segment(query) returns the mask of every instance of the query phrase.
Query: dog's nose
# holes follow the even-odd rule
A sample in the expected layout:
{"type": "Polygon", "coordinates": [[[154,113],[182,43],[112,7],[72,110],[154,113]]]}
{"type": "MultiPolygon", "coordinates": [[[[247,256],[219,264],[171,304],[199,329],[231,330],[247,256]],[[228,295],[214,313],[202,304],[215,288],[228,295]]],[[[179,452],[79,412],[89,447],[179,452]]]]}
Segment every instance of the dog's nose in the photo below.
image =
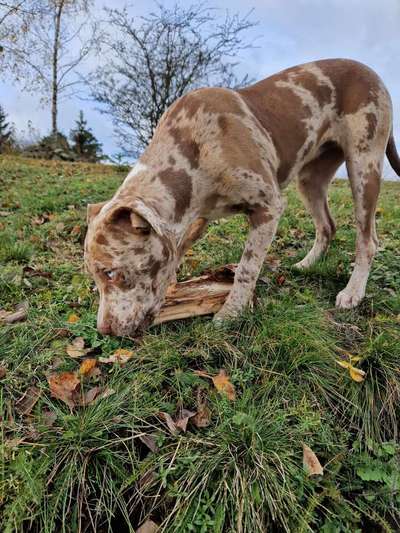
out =
{"type": "Polygon", "coordinates": [[[103,335],[110,335],[112,332],[111,323],[107,321],[104,322],[98,325],[97,328],[100,334],[101,333],[103,335]]]}

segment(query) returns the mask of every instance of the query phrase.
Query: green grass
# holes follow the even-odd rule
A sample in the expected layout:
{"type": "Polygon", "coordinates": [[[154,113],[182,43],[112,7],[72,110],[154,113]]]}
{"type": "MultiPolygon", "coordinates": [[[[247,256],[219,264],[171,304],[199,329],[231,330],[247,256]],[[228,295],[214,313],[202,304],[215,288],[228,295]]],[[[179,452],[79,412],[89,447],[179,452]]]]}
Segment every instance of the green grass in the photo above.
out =
{"type": "MultiPolygon", "coordinates": [[[[327,533],[400,530],[400,450],[398,425],[400,405],[400,184],[384,183],[378,219],[380,249],[373,266],[365,300],[357,310],[341,312],[334,308],[335,295],[347,282],[354,255],[352,202],[347,181],[335,181],[331,188],[330,201],[339,232],[327,256],[310,270],[302,273],[291,268],[312,246],[314,228],[293,187],[289,189],[287,208],[269,255],[282,261],[274,273],[266,265],[258,286],[255,308],[222,329],[205,317],[152,327],[138,345],[127,339],[101,337],[95,329],[96,296],[82,266],[82,244],[85,232],[86,203],[109,199],[125,175],[112,167],[23,160],[4,157],[0,162],[0,307],[10,311],[20,302],[29,300],[28,320],[0,328],[0,363],[7,373],[0,381],[1,448],[0,453],[0,530],[7,532],[133,531],[149,517],[167,532],[211,532],[320,531],[327,533]],[[67,356],[66,346],[78,335],[94,350],[90,357],[107,357],[120,347],[135,351],[126,366],[98,364],[102,375],[84,385],[85,390],[97,384],[114,393],[86,407],[70,408],[50,395],[48,373],[78,369],[80,361],[67,356]],[[210,417],[209,427],[197,428],[190,421],[187,433],[171,434],[159,413],[175,414],[182,408],[197,411],[199,396],[206,401],[210,417]],[[194,371],[202,369],[213,376],[225,368],[236,390],[236,401],[230,401],[194,371]],[[302,443],[311,447],[325,467],[323,477],[308,477],[302,466],[302,443]],[[348,355],[362,358],[355,364],[366,372],[365,382],[357,383],[334,361],[348,355]],[[40,398],[29,414],[21,414],[18,401],[32,385],[40,390],[40,398]],[[153,439],[157,451],[151,451],[142,440],[144,435],[153,439]],[[73,312],[80,319],[72,325],[66,320],[73,312]],[[28,267],[47,275],[31,276],[28,267]]],[[[248,225],[242,216],[214,223],[186,259],[179,276],[183,279],[219,265],[240,260],[248,225]]]]}

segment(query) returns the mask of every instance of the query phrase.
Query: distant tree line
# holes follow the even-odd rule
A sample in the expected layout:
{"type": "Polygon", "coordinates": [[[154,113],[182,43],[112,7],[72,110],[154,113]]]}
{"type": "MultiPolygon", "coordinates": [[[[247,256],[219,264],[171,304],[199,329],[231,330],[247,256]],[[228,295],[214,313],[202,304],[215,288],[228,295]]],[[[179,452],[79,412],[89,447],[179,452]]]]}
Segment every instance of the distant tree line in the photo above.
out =
{"type": "MultiPolygon", "coordinates": [[[[221,17],[220,11],[203,4],[186,7],[177,4],[170,9],[156,2],[154,11],[144,18],[131,16],[131,8],[105,9],[103,21],[94,18],[93,0],[10,0],[6,3],[0,2],[0,76],[11,78],[25,91],[41,95],[42,105],[50,111],[51,125],[50,133],[44,141],[55,150],[67,150],[68,139],[60,131],[58,121],[59,107],[64,100],[81,95],[91,99],[101,112],[110,116],[114,125],[116,138],[124,154],[136,157],[147,145],[162,114],[178,98],[193,88],[211,85],[215,86],[238,87],[249,82],[247,75],[238,77],[236,56],[242,50],[251,46],[247,37],[248,31],[256,25],[248,17],[228,13],[221,17]],[[98,65],[93,71],[89,68],[93,63],[98,65]]],[[[79,143],[91,144],[93,150],[98,152],[100,148],[82,114],[70,139],[75,151],[79,155],[79,143]]]]}

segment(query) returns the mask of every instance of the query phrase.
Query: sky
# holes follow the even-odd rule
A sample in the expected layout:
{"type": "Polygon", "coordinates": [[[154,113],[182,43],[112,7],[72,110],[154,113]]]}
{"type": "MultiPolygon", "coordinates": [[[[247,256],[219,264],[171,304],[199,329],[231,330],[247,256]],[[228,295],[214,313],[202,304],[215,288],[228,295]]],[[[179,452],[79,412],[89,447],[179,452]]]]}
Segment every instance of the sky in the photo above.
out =
{"type": "MultiPolygon", "coordinates": [[[[249,40],[254,41],[254,48],[242,51],[236,59],[238,63],[237,72],[258,80],[293,65],[324,58],[342,57],[356,59],[372,67],[382,78],[392,96],[394,111],[394,130],[399,148],[400,146],[400,0],[222,0],[210,0],[207,4],[221,10],[222,18],[227,10],[244,15],[252,9],[251,19],[259,23],[247,35],[249,40]]],[[[50,130],[50,114],[48,109],[43,109],[38,96],[21,92],[21,88],[4,80],[0,82],[0,102],[19,131],[26,129],[28,119],[44,134],[50,130]]],[[[71,129],[80,109],[84,111],[89,124],[103,147],[105,153],[112,154],[119,151],[113,132],[113,126],[109,117],[100,113],[93,102],[75,98],[61,103],[59,118],[60,129],[66,133],[71,129]]],[[[136,0],[129,9],[131,14],[139,17],[154,9],[154,4],[149,0],[136,0]]],[[[125,1],[119,0],[106,3],[95,0],[95,14],[101,15],[103,7],[124,7],[125,1]]],[[[160,2],[166,6],[171,6],[175,0],[160,2]]],[[[393,177],[387,167],[385,173],[386,177],[393,177]]],[[[183,5],[188,3],[181,0],[176,1],[183,5]]]]}

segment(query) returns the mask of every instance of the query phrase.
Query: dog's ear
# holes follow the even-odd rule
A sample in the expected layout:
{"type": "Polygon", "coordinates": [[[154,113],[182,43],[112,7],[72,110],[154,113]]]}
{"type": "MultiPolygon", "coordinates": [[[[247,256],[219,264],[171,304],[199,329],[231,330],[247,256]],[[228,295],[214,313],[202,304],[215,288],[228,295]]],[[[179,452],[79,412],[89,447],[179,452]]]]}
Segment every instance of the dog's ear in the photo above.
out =
{"type": "Polygon", "coordinates": [[[153,230],[160,236],[164,236],[167,232],[166,228],[161,220],[159,215],[151,208],[146,205],[138,198],[133,205],[133,210],[135,214],[139,216],[142,220],[146,221],[153,230]]]}
{"type": "Polygon", "coordinates": [[[101,203],[92,204],[88,204],[87,207],[87,223],[89,224],[92,220],[93,218],[97,216],[102,208],[106,203],[107,202],[99,202],[101,203]]]}
{"type": "Polygon", "coordinates": [[[130,207],[124,206],[117,206],[109,212],[106,219],[106,223],[114,226],[121,230],[129,233],[133,233],[137,235],[148,235],[151,230],[151,225],[130,207]]]}

